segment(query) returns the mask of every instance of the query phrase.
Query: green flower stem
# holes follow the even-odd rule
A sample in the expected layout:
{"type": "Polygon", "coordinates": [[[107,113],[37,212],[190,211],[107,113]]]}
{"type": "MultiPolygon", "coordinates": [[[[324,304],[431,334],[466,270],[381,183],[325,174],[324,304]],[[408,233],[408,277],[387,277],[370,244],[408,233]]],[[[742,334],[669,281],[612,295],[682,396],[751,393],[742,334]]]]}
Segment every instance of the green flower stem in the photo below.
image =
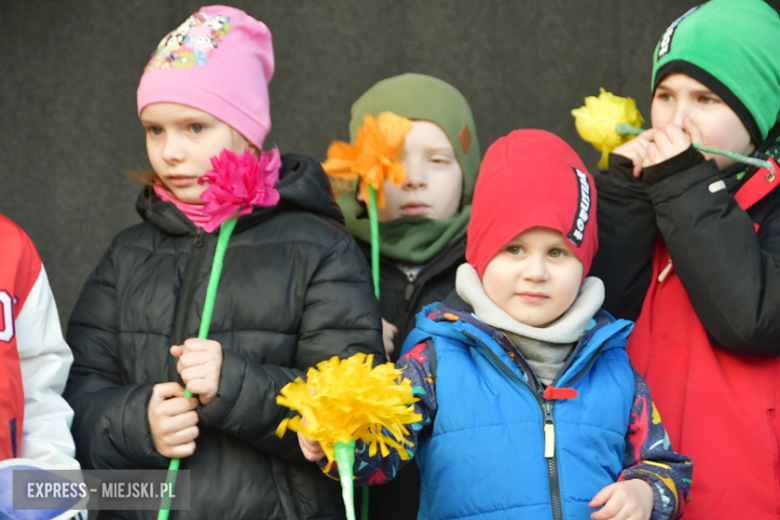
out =
{"type": "MultiPolygon", "coordinates": [[[[771,162],[755,158],[745,156],[734,152],[692,143],[694,148],[703,152],[721,155],[728,157],[738,162],[764,168],[771,172],[775,171],[771,162]]],[[[615,130],[621,135],[638,135],[644,132],[645,130],[626,123],[618,123],[615,130]]]]}
{"type": "MultiPolygon", "coordinates": [[[[371,252],[372,274],[374,282],[375,295],[378,300],[380,299],[380,265],[379,238],[376,196],[374,188],[369,183],[369,217],[371,240],[371,252]]],[[[369,487],[364,487],[362,491],[361,512],[361,520],[368,520],[369,508],[369,487]]],[[[352,495],[352,490],[349,494],[352,495]]]]}
{"type": "Polygon", "coordinates": [[[342,494],[346,510],[347,520],[355,520],[353,482],[353,468],[355,457],[354,451],[355,449],[355,441],[351,440],[346,443],[337,442],[334,447],[336,461],[338,466],[339,475],[342,489],[342,494]]]}
{"type": "Polygon", "coordinates": [[[371,240],[372,272],[374,282],[375,294],[379,301],[380,295],[379,252],[379,237],[376,198],[376,194],[374,188],[369,183],[369,216],[371,240]]]}
{"type": "MultiPolygon", "coordinates": [[[[206,293],[202,318],[198,335],[198,339],[207,339],[211,323],[217,290],[223,266],[224,258],[230,237],[237,223],[235,217],[240,209],[229,219],[221,224],[219,236],[206,293]]],[[[180,458],[172,458],[169,465],[166,481],[169,485],[168,489],[174,489],[180,464],[180,458]]],[[[171,498],[165,495],[161,501],[161,505],[158,515],[158,520],[169,520],[171,498]]],[[[192,398],[193,394],[185,387],[185,397],[192,398]]]]}

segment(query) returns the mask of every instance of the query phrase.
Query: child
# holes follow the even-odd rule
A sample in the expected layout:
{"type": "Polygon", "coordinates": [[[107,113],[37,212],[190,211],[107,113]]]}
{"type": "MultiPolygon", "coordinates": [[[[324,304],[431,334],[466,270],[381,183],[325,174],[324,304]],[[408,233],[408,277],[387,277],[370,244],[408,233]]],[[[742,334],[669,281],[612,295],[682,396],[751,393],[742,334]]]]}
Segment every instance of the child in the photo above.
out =
{"type": "MultiPolygon", "coordinates": [[[[376,117],[385,110],[412,120],[413,128],[407,133],[401,159],[406,171],[406,178],[399,188],[389,180],[384,183],[386,207],[378,210],[381,261],[380,268],[380,303],[386,352],[395,362],[398,358],[403,340],[414,327],[414,315],[425,305],[443,299],[454,287],[456,267],[465,260],[466,234],[471,208],[471,201],[480,161],[480,154],[475,125],[469,105],[460,92],[446,82],[426,75],[407,73],[380,81],[359,98],[351,109],[350,135],[353,142],[366,114],[376,117]]],[[[339,198],[338,202],[344,214],[347,228],[358,240],[366,255],[370,258],[370,231],[366,205],[355,188],[339,198]]]]}
{"type": "Polygon", "coordinates": [[[633,364],[650,384],[674,445],[697,461],[697,478],[691,490],[693,501],[685,516],[694,519],[746,518],[757,520],[778,518],[780,503],[780,369],[780,190],[775,189],[780,171],[757,170],[723,156],[700,153],[690,145],[694,142],[761,158],[780,157],[780,127],[776,122],[780,105],[780,16],[761,0],[711,0],[675,21],[663,36],[655,52],[653,70],[652,129],[613,151],[608,172],[595,176],[600,198],[598,218],[602,248],[595,259],[593,273],[603,278],[607,289],[605,309],[627,319],[638,319],[627,349],[633,364]]]}
{"type": "MultiPolygon", "coordinates": [[[[67,344],[63,338],[56,306],[46,273],[34,244],[20,228],[5,216],[0,215],[0,249],[3,253],[0,269],[0,461],[20,458],[18,469],[28,469],[33,464],[53,470],[77,470],[81,468],[75,458],[75,448],[70,428],[74,412],[62,396],[73,357],[67,344]]],[[[0,518],[16,517],[11,497],[13,465],[0,472],[0,518]]],[[[73,511],[62,516],[71,517],[86,518],[86,512],[73,511]]],[[[41,513],[40,518],[48,518],[55,512],[41,513]]]]}
{"type": "MultiPolygon", "coordinates": [[[[683,510],[692,471],[691,460],[673,452],[644,380],[631,367],[623,347],[632,325],[599,310],[605,293],[599,278],[585,278],[597,247],[596,202],[592,181],[576,154],[559,138],[541,130],[518,130],[494,143],[485,155],[475,193],[466,262],[457,270],[456,291],[442,303],[427,306],[417,317],[417,326],[405,343],[403,356],[397,365],[418,389],[420,401],[414,407],[424,420],[410,429],[411,453],[416,453],[423,481],[419,518],[486,518],[621,519],[676,518],[683,510]]],[[[358,446],[355,470],[361,484],[384,484],[403,463],[396,451],[385,459],[358,446]]],[[[303,452],[310,460],[322,457],[319,444],[299,436],[303,452]]]]}
{"type": "MultiPolygon", "coordinates": [[[[275,67],[268,27],[239,10],[222,6],[203,7],[163,41],[143,74],[138,91],[138,112],[146,130],[147,150],[158,181],[141,193],[136,207],[145,221],[120,233],[86,284],[69,322],[68,339],[76,355],[66,394],[76,413],[73,429],[79,459],[87,469],[167,469],[170,457],[182,457],[181,468],[190,471],[191,510],[171,512],[173,518],[232,519],[269,518],[336,519],[344,516],[338,484],[324,480],[315,466],[304,463],[295,439],[278,440],[274,431],[287,412],[274,402],[281,388],[320,361],[336,356],[347,357],[358,352],[382,353],[379,312],[365,259],[344,227],[320,165],[306,156],[284,156],[276,189],[281,197],[279,204],[240,216],[226,253],[208,340],[196,339],[218,236],[203,231],[208,220],[199,197],[207,187],[196,182],[211,167],[210,158],[225,150],[259,153],[270,127],[267,83],[275,67]],[[184,398],[185,384],[198,398],[184,398]]],[[[112,514],[122,518],[152,518],[157,513],[128,511],[112,514]]]]}
{"type": "MultiPolygon", "coordinates": [[[[388,359],[397,360],[404,340],[414,326],[414,317],[424,305],[443,300],[454,289],[456,268],[465,261],[466,235],[471,209],[471,200],[480,162],[480,153],[474,120],[468,103],[459,91],[444,81],[426,75],[407,73],[380,81],[359,98],[353,105],[350,132],[353,142],[367,113],[375,117],[386,110],[410,119],[413,127],[406,135],[401,159],[407,174],[400,188],[388,180],[384,184],[386,207],[378,209],[380,248],[380,305],[383,321],[383,338],[388,359]]],[[[419,471],[413,462],[405,467],[390,485],[372,489],[369,503],[371,520],[400,520],[416,518],[419,505],[419,471]]],[[[349,230],[357,239],[366,256],[370,259],[370,232],[366,206],[354,188],[338,199],[349,230]]]]}

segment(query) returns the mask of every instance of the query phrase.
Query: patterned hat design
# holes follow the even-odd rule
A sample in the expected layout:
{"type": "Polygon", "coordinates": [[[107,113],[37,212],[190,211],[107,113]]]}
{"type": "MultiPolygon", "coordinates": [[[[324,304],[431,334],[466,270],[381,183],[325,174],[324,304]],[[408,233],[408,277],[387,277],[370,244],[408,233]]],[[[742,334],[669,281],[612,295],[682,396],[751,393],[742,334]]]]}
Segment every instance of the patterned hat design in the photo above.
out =
{"type": "Polygon", "coordinates": [[[211,16],[203,12],[197,12],[191,16],[175,30],[164,37],[152,55],[151,59],[145,69],[147,71],[160,68],[164,69],[173,67],[187,69],[197,66],[203,67],[219,44],[221,37],[228,34],[231,28],[230,19],[226,16],[217,15],[211,16]]]}

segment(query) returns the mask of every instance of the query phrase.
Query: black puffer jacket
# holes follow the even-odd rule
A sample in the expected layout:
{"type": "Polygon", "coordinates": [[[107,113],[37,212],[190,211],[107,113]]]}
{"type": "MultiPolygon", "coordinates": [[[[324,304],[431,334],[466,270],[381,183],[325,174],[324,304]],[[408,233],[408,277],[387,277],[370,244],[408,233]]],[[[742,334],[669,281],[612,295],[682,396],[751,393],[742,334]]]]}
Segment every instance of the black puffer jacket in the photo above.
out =
{"type": "MultiPolygon", "coordinates": [[[[285,155],[279,184],[281,202],[274,208],[256,208],[252,214],[239,218],[225,257],[209,338],[221,343],[224,357],[217,397],[207,406],[198,407],[200,433],[195,454],[182,460],[181,468],[191,470],[191,510],[171,512],[174,519],[342,519],[344,514],[339,485],[322,475],[316,464],[304,461],[294,432],[279,440],[274,431],[289,411],[274,402],[281,388],[321,360],[366,352],[382,357],[381,325],[368,267],[355,241],[341,224],[341,216],[321,167],[310,158],[285,155]]],[[[138,200],[138,211],[146,221],[120,233],[86,284],[69,322],[68,339],[75,358],[65,395],[75,412],[73,428],[78,458],[84,468],[107,469],[166,468],[169,461],[153,449],[146,409],[155,383],[181,381],[168,348],[197,334],[217,237],[199,230],[173,205],[145,192],[138,200]]],[[[156,518],[156,511],[104,512],[100,518],[156,518]]]]}
{"type": "MultiPolygon", "coordinates": [[[[721,173],[714,161],[704,161],[703,156],[691,147],[687,152],[644,171],[641,179],[633,178],[631,161],[611,154],[609,173],[603,172],[594,176],[598,193],[599,249],[590,272],[604,281],[607,294],[603,307],[617,317],[635,320],[639,316],[652,276],[652,255],[660,232],[674,262],[674,268],[681,280],[696,312],[714,345],[732,352],[761,357],[780,357],[780,190],[775,189],[745,213],[732,197],[759,168],[750,166],[740,181],[737,174],[745,170],[745,165],[735,164],[721,173]],[[712,193],[708,188],[713,182],[723,181],[728,189],[712,193]],[[760,226],[756,234],[754,223],[760,226]]],[[[772,157],[780,161],[780,124],[776,124],[754,155],[763,158],[772,157]]]]}
{"type": "MultiPolygon", "coordinates": [[[[432,258],[417,275],[407,275],[394,261],[384,258],[380,259],[380,304],[381,314],[384,319],[398,327],[398,333],[394,339],[395,350],[392,357],[393,362],[397,361],[404,341],[415,325],[415,316],[426,305],[444,300],[455,287],[455,277],[458,266],[465,262],[466,236],[462,238],[432,258]]],[[[358,242],[368,261],[371,261],[370,244],[358,240],[358,242]]]]}

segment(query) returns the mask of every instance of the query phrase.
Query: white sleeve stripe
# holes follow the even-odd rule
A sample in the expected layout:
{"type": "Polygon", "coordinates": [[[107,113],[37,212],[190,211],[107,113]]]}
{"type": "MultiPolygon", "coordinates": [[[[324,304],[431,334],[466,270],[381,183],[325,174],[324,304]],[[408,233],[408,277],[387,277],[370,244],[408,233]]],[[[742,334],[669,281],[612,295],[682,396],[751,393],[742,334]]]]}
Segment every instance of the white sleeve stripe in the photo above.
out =
{"type": "Polygon", "coordinates": [[[16,321],[16,335],[25,399],[25,411],[21,451],[20,456],[46,462],[65,469],[79,469],[79,463],[74,459],[75,447],[70,430],[74,412],[61,395],[64,389],[73,357],[69,347],[63,338],[56,307],[43,265],[41,271],[16,321]]]}

